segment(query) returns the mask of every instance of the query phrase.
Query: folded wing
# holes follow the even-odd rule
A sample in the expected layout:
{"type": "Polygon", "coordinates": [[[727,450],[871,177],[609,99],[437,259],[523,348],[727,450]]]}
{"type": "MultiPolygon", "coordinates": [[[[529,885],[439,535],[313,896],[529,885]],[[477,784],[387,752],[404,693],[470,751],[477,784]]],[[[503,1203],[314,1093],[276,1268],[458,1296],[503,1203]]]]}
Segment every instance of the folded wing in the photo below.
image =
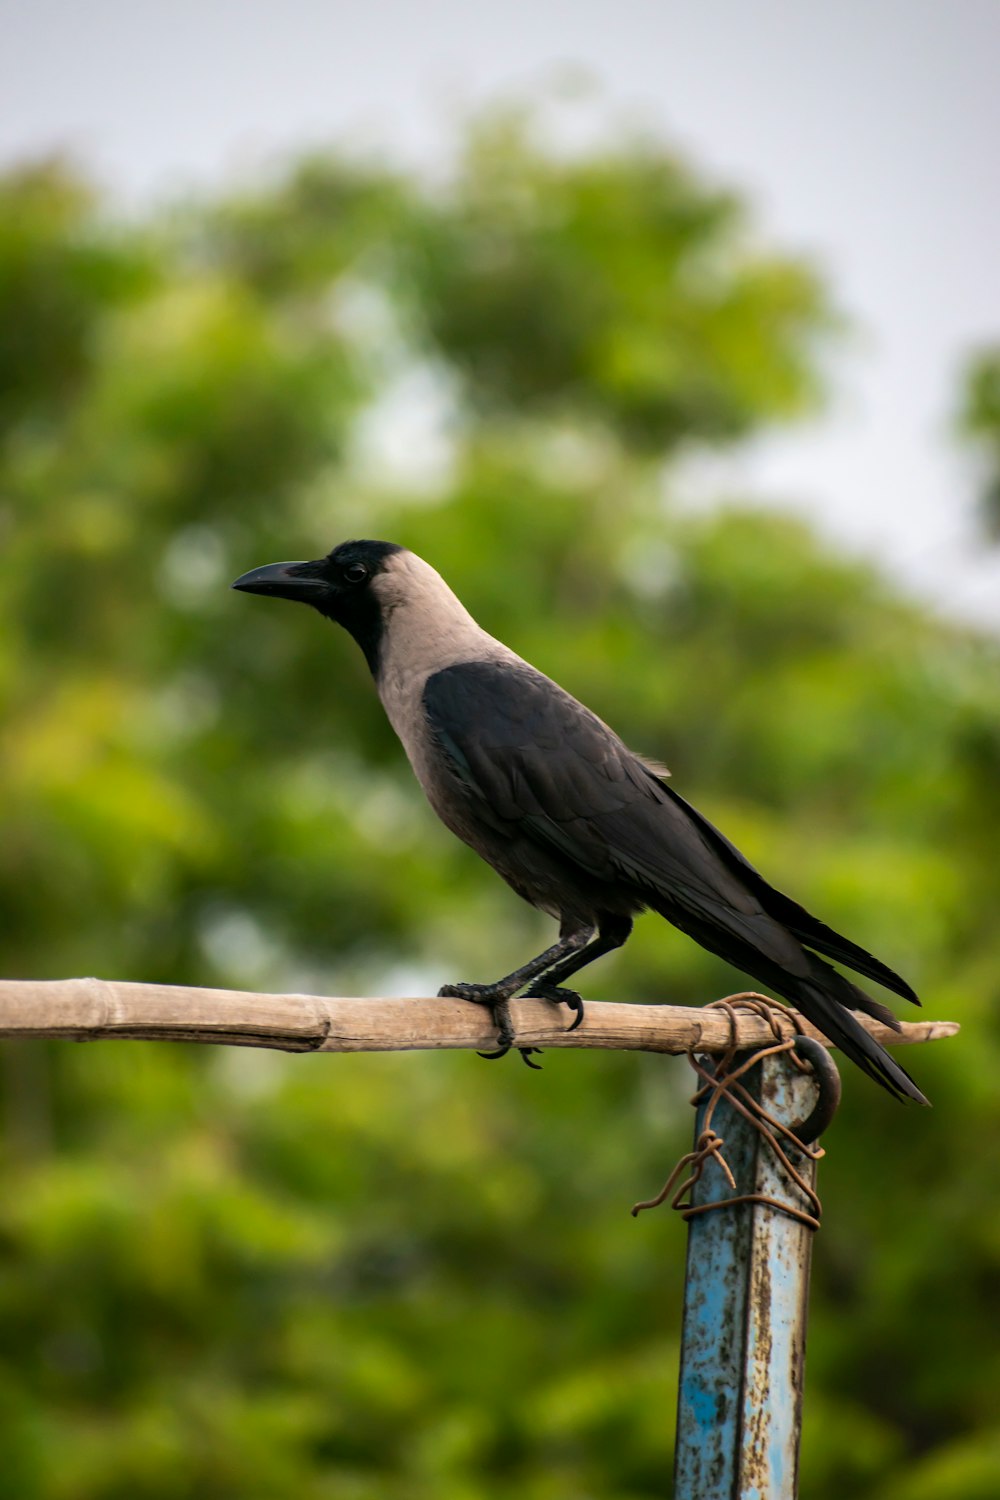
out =
{"type": "Polygon", "coordinates": [[[910,1079],[847,1012],[859,1009],[896,1026],[892,1013],[815,955],[823,953],[906,998],[917,999],[903,979],[860,946],[841,936],[766,882],[729,840],[660,778],[599,719],[548,678],[524,664],[483,661],[448,668],[428,679],[423,701],[433,736],[464,790],[496,827],[515,828],[599,879],[621,885],[710,950],[788,998],[864,1069],[897,1092],[920,1095],[910,1079]]]}

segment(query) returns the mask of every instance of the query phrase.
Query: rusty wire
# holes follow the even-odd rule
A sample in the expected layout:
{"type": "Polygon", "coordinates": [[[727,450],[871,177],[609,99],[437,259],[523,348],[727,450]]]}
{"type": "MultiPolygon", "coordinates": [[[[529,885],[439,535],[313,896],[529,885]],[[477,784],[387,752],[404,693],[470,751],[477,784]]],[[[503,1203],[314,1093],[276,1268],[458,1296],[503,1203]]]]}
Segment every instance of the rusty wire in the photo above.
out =
{"type": "Polygon", "coordinates": [[[703,1083],[690,1102],[697,1107],[710,1095],[696,1147],[680,1159],[657,1196],[634,1204],[631,1215],[661,1205],[669,1196],[670,1206],[688,1220],[699,1214],[744,1203],[755,1203],[771,1207],[816,1230],[820,1227],[822,1204],[813,1187],[791,1161],[782,1138],[800,1154],[815,1162],[824,1156],[823,1148],[800,1140],[793,1129],[769,1113],[741,1082],[744,1076],[767,1057],[785,1054],[798,1070],[808,1072],[810,1067],[795,1052],[798,1022],[791,1008],[756,992],[742,992],[711,1003],[708,1008],[724,1009],[730,1020],[731,1038],[729,1047],[711,1070],[691,1052],[688,1060],[703,1083]],[[739,1194],[730,1198],[697,1205],[685,1202],[710,1160],[714,1160],[735,1192],[737,1184],[723,1153],[725,1141],[711,1126],[716,1107],[722,1097],[755,1128],[774,1153],[793,1189],[800,1194],[804,1207],[764,1194],[739,1194]],[[758,1050],[734,1068],[739,1050],[737,1040],[737,1010],[749,1011],[767,1021],[775,1040],[772,1045],[758,1050]],[[791,1033],[781,1025],[783,1021],[791,1023],[791,1033]],[[675,1188],[676,1182],[686,1172],[683,1182],[675,1188]]]}

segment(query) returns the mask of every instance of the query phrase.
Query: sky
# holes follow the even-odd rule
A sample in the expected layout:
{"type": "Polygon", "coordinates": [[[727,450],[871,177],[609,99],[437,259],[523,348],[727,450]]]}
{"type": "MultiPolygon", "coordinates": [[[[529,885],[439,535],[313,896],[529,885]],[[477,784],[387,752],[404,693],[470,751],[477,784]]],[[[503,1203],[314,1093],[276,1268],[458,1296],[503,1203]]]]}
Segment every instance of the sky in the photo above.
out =
{"type": "Polygon", "coordinates": [[[776,433],[686,477],[692,493],[741,494],[800,510],[844,546],[878,555],[895,578],[956,616],[1000,626],[1000,548],[989,552],[974,526],[975,470],[951,432],[962,361],[971,349],[1000,335],[1000,0],[532,0],[368,0],[87,0],[0,0],[0,166],[55,150],[66,150],[128,203],[158,201],[321,143],[382,145],[413,165],[432,169],[445,159],[461,116],[509,96],[540,96],[570,74],[591,80],[578,127],[592,135],[624,119],[650,126],[717,180],[748,194],[767,240],[817,260],[854,327],[833,371],[835,399],[821,421],[776,433]]]}

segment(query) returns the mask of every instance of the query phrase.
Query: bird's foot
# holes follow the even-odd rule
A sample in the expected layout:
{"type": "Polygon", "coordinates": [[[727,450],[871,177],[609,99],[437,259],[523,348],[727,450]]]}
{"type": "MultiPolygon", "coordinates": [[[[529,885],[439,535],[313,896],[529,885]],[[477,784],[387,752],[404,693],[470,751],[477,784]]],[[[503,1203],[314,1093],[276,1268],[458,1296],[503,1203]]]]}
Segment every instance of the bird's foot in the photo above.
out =
{"type": "MultiPolygon", "coordinates": [[[[479,1056],[487,1060],[496,1060],[505,1056],[516,1044],[515,1035],[509,1007],[509,998],[498,985],[461,982],[442,986],[438,992],[439,997],[458,998],[487,1007],[496,1026],[500,1045],[494,1052],[478,1052],[479,1056]]],[[[517,1047],[523,1062],[532,1069],[541,1070],[540,1065],[531,1061],[531,1054],[540,1053],[541,1049],[530,1047],[517,1047]]]]}
{"type": "Polygon", "coordinates": [[[538,998],[566,1005],[575,1015],[567,1030],[572,1032],[581,1024],[584,1014],[584,1002],[578,993],[567,988],[547,983],[542,979],[532,984],[525,992],[526,998],[538,998]]]}

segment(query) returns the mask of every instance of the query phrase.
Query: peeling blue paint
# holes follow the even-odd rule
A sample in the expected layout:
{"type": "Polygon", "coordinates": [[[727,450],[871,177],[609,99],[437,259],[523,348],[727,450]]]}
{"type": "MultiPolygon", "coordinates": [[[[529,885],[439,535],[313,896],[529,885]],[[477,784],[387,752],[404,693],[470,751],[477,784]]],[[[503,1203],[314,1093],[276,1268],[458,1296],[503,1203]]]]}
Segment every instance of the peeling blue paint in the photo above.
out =
{"type": "MultiPolygon", "coordinates": [[[[763,1204],[741,1204],[717,1209],[690,1219],[675,1463],[675,1500],[793,1500],[796,1495],[808,1277],[812,1231],[792,1218],[763,1204]]],[[[721,1202],[744,1193],[764,1193],[786,1202],[789,1187],[761,1135],[722,1099],[711,1122],[725,1142],[724,1154],[737,1182],[736,1194],[715,1162],[710,1160],[691,1197],[694,1204],[721,1202]]],[[[810,1109],[816,1086],[780,1056],[766,1059],[745,1081],[755,1094],[763,1088],[767,1110],[791,1124],[803,1119],[810,1109]]],[[[800,1157],[796,1163],[806,1180],[812,1180],[813,1164],[800,1157]]],[[[694,1140],[702,1131],[705,1104],[699,1109],[694,1140]]]]}

